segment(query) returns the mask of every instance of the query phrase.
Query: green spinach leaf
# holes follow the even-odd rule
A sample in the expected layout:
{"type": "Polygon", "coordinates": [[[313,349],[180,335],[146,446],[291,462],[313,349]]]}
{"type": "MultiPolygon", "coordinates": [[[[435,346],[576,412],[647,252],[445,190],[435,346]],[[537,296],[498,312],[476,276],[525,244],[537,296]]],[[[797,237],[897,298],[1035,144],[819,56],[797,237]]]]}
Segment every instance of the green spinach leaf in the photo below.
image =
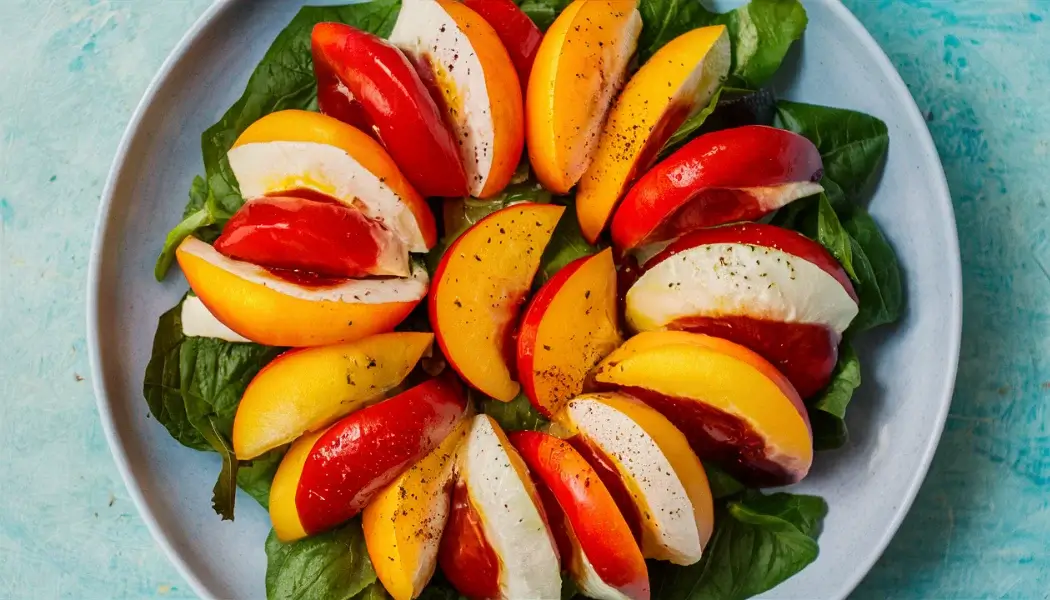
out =
{"type": "Polygon", "coordinates": [[[559,221],[542,256],[539,270],[537,274],[535,284],[539,285],[544,283],[548,280],[558,271],[574,260],[600,252],[605,246],[600,243],[594,246],[588,243],[581,232],[575,210],[575,206],[571,199],[567,197],[557,198],[557,202],[566,205],[566,210],[559,221]]]}
{"type": "Polygon", "coordinates": [[[904,310],[904,297],[900,270],[896,254],[871,216],[862,207],[854,206],[847,217],[843,219],[843,226],[850,235],[852,253],[857,280],[857,293],[861,300],[859,313],[850,326],[849,331],[855,333],[897,321],[904,310]]]}
{"type": "Polygon", "coordinates": [[[714,22],[726,25],[733,45],[733,62],[729,84],[736,86],[757,89],[766,83],[779,68],[792,44],[801,37],[809,21],[805,9],[798,0],[752,0],[748,4],[717,17],[714,22]]]}
{"type": "Polygon", "coordinates": [[[817,239],[840,263],[851,279],[856,280],[857,276],[853,266],[851,238],[842,225],[826,194],[820,193],[818,199],[818,204],[816,230],[817,239]]]}
{"type": "Polygon", "coordinates": [[[662,47],[678,36],[693,29],[714,23],[718,15],[706,9],[699,0],[640,0],[637,5],[643,21],[643,27],[638,42],[638,63],[643,64],[662,47]]]}
{"type": "Polygon", "coordinates": [[[271,600],[350,600],[356,598],[382,598],[381,590],[371,589],[377,582],[377,577],[368,555],[360,520],[355,519],[340,528],[286,544],[277,539],[275,532],[271,531],[265,545],[267,560],[266,582],[267,598],[271,600]]]}
{"type": "Polygon", "coordinates": [[[287,448],[278,448],[250,461],[241,461],[237,473],[237,485],[265,508],[269,508],[269,494],[272,482],[287,448]]]}
{"type": "Polygon", "coordinates": [[[571,0],[525,0],[519,2],[519,6],[526,15],[528,15],[541,31],[546,31],[554,21],[559,14],[573,1],[571,0]]]}
{"type": "Polygon", "coordinates": [[[164,426],[175,440],[188,447],[203,451],[212,449],[210,445],[188,419],[184,399],[181,392],[180,359],[181,347],[186,339],[183,333],[181,318],[181,302],[160,317],[154,339],[151,357],[146,369],[143,387],[143,393],[151,414],[158,422],[164,426]]]}
{"type": "Polygon", "coordinates": [[[549,423],[532,405],[524,393],[520,393],[517,397],[510,402],[504,402],[491,398],[472,390],[470,393],[475,400],[480,413],[489,415],[498,423],[503,430],[509,432],[523,430],[545,430],[549,423]]]}
{"type": "Polygon", "coordinates": [[[733,496],[745,490],[745,486],[714,463],[704,463],[704,467],[712,494],[716,500],[733,496]]]}
{"type": "Polygon", "coordinates": [[[859,360],[851,344],[844,340],[839,349],[839,358],[828,386],[808,402],[808,411],[814,438],[814,449],[820,451],[838,449],[848,441],[848,431],[844,419],[847,407],[855,391],[861,385],[861,372],[859,360]]]}

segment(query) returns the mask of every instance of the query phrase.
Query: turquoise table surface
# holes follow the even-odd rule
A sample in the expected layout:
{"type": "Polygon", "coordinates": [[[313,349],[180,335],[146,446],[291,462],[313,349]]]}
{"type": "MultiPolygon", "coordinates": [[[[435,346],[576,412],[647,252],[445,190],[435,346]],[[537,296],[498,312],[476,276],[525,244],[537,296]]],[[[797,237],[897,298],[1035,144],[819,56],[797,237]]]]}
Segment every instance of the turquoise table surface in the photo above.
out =
{"type": "MultiPolygon", "coordinates": [[[[0,21],[7,31],[0,55],[0,478],[0,599],[192,598],[192,593],[154,543],[134,507],[110,457],[95,408],[85,344],[85,291],[88,254],[100,193],[119,138],[135,106],[160,63],[210,0],[0,0],[0,21]]],[[[952,410],[930,474],[896,539],[856,593],[856,598],[1050,598],[1050,215],[1046,180],[1050,167],[1050,0],[847,0],[896,65],[928,121],[945,166],[957,214],[964,269],[965,325],[959,380],[952,410]]]]}

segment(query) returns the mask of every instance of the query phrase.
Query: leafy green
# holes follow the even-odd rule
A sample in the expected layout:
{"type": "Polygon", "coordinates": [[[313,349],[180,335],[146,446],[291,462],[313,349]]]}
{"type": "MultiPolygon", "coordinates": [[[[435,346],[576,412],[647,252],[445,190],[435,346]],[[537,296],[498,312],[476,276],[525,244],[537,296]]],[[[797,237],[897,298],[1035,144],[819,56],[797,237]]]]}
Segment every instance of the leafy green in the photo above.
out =
{"type": "Polygon", "coordinates": [[[372,589],[377,582],[377,577],[368,555],[360,520],[356,518],[340,528],[287,544],[281,542],[272,530],[265,543],[267,559],[266,583],[267,599],[272,600],[350,600],[356,598],[383,598],[378,589],[372,589]]]}
{"type": "Polygon", "coordinates": [[[851,238],[843,227],[826,194],[820,193],[818,199],[816,234],[817,240],[834,256],[853,280],[858,279],[853,264],[851,238]]]}
{"type": "Polygon", "coordinates": [[[721,97],[726,88],[719,88],[713,96],[707,106],[702,109],[683,123],[668,140],[661,151],[662,155],[668,154],[693,136],[717,108],[721,97]]]}
{"type": "Polygon", "coordinates": [[[819,553],[816,539],[828,507],[821,498],[782,493],[766,495],[750,490],[740,499],[729,502],[717,512],[715,532],[701,560],[694,565],[681,567],[661,562],[652,562],[649,569],[652,597],[664,600],[742,600],[769,590],[800,571],[814,561],[819,553]]]}
{"type": "Polygon", "coordinates": [[[519,2],[519,6],[525,14],[529,16],[541,31],[546,31],[561,11],[570,4],[573,0],[525,0],[519,2]]]}
{"type": "Polygon", "coordinates": [[[844,445],[848,440],[848,431],[844,419],[846,410],[854,392],[861,385],[861,372],[859,360],[852,346],[847,340],[840,345],[838,361],[828,386],[819,394],[808,402],[809,415],[814,437],[814,448],[821,451],[836,449],[844,445]]]}
{"type": "Polygon", "coordinates": [[[704,468],[708,479],[712,494],[715,499],[720,499],[735,495],[745,490],[745,486],[714,463],[704,463],[704,468]]]}
{"type": "Polygon", "coordinates": [[[544,251],[536,278],[536,284],[542,284],[548,280],[558,271],[574,260],[595,254],[603,249],[604,245],[592,245],[587,242],[580,229],[574,205],[569,198],[558,198],[559,203],[566,205],[566,210],[559,221],[544,251]]]}
{"type": "Polygon", "coordinates": [[[303,7],[284,30],[278,35],[250,77],[245,92],[217,123],[206,130],[202,136],[202,148],[205,176],[202,181],[195,180],[191,189],[191,199],[184,214],[184,220],[168,235],[155,269],[155,277],[162,280],[170,266],[175,247],[186,237],[202,227],[224,224],[244,202],[227,157],[227,152],[241,133],[256,120],[270,113],[287,109],[312,110],[316,108],[316,80],[314,76],[310,47],[311,31],[317,23],[330,21],[344,23],[385,37],[392,29],[400,9],[400,0],[374,0],[370,2],[343,6],[303,7]]]}
{"type": "Polygon", "coordinates": [[[164,426],[175,440],[187,447],[203,451],[213,449],[187,417],[185,403],[181,391],[180,362],[181,347],[185,339],[181,322],[181,302],[160,317],[154,339],[151,357],[145,372],[143,388],[143,393],[151,414],[158,422],[164,426]]]}
{"type": "Polygon", "coordinates": [[[684,123],[672,136],[661,151],[661,156],[666,156],[695,137],[709,132],[749,125],[772,125],[775,116],[776,100],[774,94],[768,89],[752,90],[722,86],[712,99],[711,103],[684,123]]]}
{"type": "Polygon", "coordinates": [[[808,22],[805,9],[798,0],[752,0],[746,5],[718,16],[714,22],[727,25],[733,48],[733,62],[729,84],[741,87],[758,88],[765,84],[779,68],[792,44],[801,38],[808,22]]]}
{"type": "Polygon", "coordinates": [[[519,393],[517,397],[510,402],[502,402],[471,390],[471,395],[475,398],[479,412],[490,416],[498,423],[503,430],[509,432],[523,430],[544,430],[550,422],[536,411],[524,393],[519,393]]]}
{"type": "Polygon", "coordinates": [[[861,207],[855,205],[843,222],[843,226],[850,235],[853,264],[857,277],[857,292],[861,301],[859,314],[850,325],[849,332],[858,333],[884,324],[893,323],[899,319],[904,307],[904,296],[899,265],[894,251],[871,216],[861,207]]]}
{"type": "Polygon", "coordinates": [[[237,485],[265,508],[269,509],[269,494],[272,482],[286,450],[280,447],[250,461],[240,461],[237,473],[237,485]]]}
{"type": "Polygon", "coordinates": [[[643,64],[662,47],[678,36],[693,29],[713,24],[719,15],[706,9],[699,0],[640,0],[637,5],[643,21],[642,31],[639,37],[637,54],[639,64],[643,64]]]}

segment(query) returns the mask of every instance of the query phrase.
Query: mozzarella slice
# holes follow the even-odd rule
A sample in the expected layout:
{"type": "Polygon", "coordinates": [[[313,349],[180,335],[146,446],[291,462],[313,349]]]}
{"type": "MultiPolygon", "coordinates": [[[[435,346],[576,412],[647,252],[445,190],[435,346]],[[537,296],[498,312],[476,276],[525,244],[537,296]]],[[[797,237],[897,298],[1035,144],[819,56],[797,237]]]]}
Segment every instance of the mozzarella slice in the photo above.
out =
{"type": "Polygon", "coordinates": [[[182,304],[181,315],[181,322],[184,335],[190,337],[206,337],[215,338],[231,342],[246,343],[251,341],[232,330],[218,320],[204,305],[198,297],[190,295],[186,297],[182,304]]]}

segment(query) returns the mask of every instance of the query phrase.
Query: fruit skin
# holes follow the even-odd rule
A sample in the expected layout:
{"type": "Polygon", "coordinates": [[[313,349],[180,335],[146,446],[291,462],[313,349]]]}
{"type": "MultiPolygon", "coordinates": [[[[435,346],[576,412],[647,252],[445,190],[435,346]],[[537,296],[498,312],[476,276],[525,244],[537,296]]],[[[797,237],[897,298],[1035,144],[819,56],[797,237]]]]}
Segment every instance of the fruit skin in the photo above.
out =
{"type": "Polygon", "coordinates": [[[457,482],[453,488],[449,519],[440,546],[439,559],[444,575],[449,579],[456,591],[470,599],[497,598],[500,593],[499,579],[500,573],[500,560],[486,538],[482,518],[471,503],[466,484],[457,482]]]}
{"type": "Polygon", "coordinates": [[[432,333],[398,332],[374,335],[355,342],[288,351],[282,354],[259,371],[246,388],[237,409],[232,432],[234,450],[240,460],[250,460],[274,448],[292,441],[306,432],[322,429],[339,418],[382,399],[387,392],[402,382],[433,342],[432,333]]]}
{"type": "Polygon", "coordinates": [[[360,127],[362,119],[369,125],[361,128],[375,133],[416,189],[425,196],[457,197],[467,194],[466,172],[461,161],[456,141],[446,125],[437,105],[407,58],[395,46],[375,35],[339,23],[318,23],[312,31],[312,54],[319,92],[319,109],[325,113],[347,114],[347,105],[361,109],[350,108],[350,124],[360,127]],[[342,87],[354,98],[354,102],[345,102],[342,87]]]}
{"type": "Polygon", "coordinates": [[[571,527],[572,533],[583,554],[583,558],[600,581],[600,585],[595,585],[574,572],[584,594],[593,597],[613,597],[608,591],[636,600],[649,600],[650,590],[646,564],[628,525],[611,495],[594,470],[569,443],[545,433],[533,431],[518,431],[508,436],[538,481],[552,492],[571,527]]]}
{"type": "Polygon", "coordinates": [[[582,392],[586,375],[603,358],[621,343],[618,325],[616,270],[610,248],[597,254],[575,260],[558,271],[533,297],[522,316],[517,343],[517,374],[525,394],[540,413],[549,418],[559,411],[564,402],[582,392]]]}
{"type": "MultiPolygon", "coordinates": [[[[771,362],[789,378],[802,397],[813,396],[827,385],[836,363],[842,332],[858,311],[857,296],[846,272],[822,246],[795,232],[770,225],[747,223],[699,230],[677,240],[646,264],[646,272],[627,295],[626,308],[629,322],[637,331],[661,328],[689,331],[725,338],[750,348],[771,362]],[[730,290],[730,280],[709,281],[702,275],[689,286],[689,269],[673,262],[678,256],[685,260],[704,246],[737,243],[738,253],[723,264],[737,285],[730,290]],[[686,297],[693,297],[695,312],[684,310],[673,315],[658,313],[664,301],[668,307],[686,297]],[[664,274],[674,273],[673,282],[650,274],[659,269],[664,274]],[[793,261],[792,256],[805,261],[818,269],[793,261]],[[789,264],[789,277],[777,276],[789,264]],[[756,278],[766,277],[761,285],[753,285],[756,278]],[[675,282],[681,285],[670,290],[664,286],[675,282]],[[761,256],[755,254],[755,247],[777,251],[761,250],[761,256]],[[662,299],[660,303],[653,302],[657,295],[662,299]]],[[[701,273],[708,273],[708,267],[697,267],[701,273]]]]}
{"type": "Polygon", "coordinates": [[[566,194],[576,184],[587,169],[597,145],[599,133],[613,99],[623,83],[629,61],[635,50],[642,23],[636,0],[575,0],[560,13],[541,41],[529,80],[525,102],[526,118],[526,141],[533,172],[546,189],[558,194],[566,194]]]}
{"type": "Polygon", "coordinates": [[[429,581],[435,570],[440,539],[450,513],[449,505],[453,481],[453,473],[459,448],[470,428],[471,420],[465,417],[437,448],[405,472],[367,505],[362,513],[362,526],[369,555],[378,577],[394,600],[409,600],[418,596],[429,581]]]}
{"type": "Polygon", "coordinates": [[[326,203],[295,197],[263,197],[248,200],[225,225],[222,234],[214,243],[216,250],[229,257],[271,268],[308,271],[327,277],[352,278],[373,275],[405,276],[409,274],[408,251],[396,236],[377,222],[366,217],[359,210],[336,203],[326,203]]]}
{"type": "Polygon", "coordinates": [[[287,542],[332,528],[354,517],[384,488],[415,463],[435,449],[452,432],[468,409],[461,385],[452,377],[442,377],[429,380],[387,400],[348,415],[321,433],[305,436],[293,445],[279,467],[270,496],[271,521],[280,540],[287,542]]]}
{"type": "Polygon", "coordinates": [[[694,29],[678,36],[663,46],[631,77],[611,109],[589,168],[580,180],[576,197],[577,215],[583,236],[593,244],[605,228],[617,205],[635,178],[649,167],[667,141],[688,118],[706,107],[728,73],[731,61],[731,45],[726,27],[721,25],[694,29]]]}
{"type": "Polygon", "coordinates": [[[504,208],[479,221],[453,242],[443,256],[434,274],[434,286],[429,298],[429,316],[437,341],[450,365],[471,386],[492,397],[505,402],[513,400],[520,388],[511,373],[514,348],[510,337],[516,326],[520,309],[530,288],[545,247],[565,207],[549,204],[523,203],[504,208]]]}
{"type": "Polygon", "coordinates": [[[639,333],[606,358],[594,373],[595,386],[601,389],[614,389],[638,398],[661,413],[684,433],[700,460],[715,462],[748,486],[767,487],[796,483],[806,476],[812,463],[813,453],[811,428],[805,406],[789,381],[771,364],[756,353],[730,341],[699,334],[675,331],[639,333]]]}
{"type": "Polygon", "coordinates": [[[808,139],[792,132],[771,127],[754,125],[707,133],[691,141],[644,174],[630,189],[612,220],[611,233],[615,246],[624,250],[677,237],[696,229],[740,221],[756,220],[798,198],[819,193],[822,189],[818,182],[824,170],[819,150],[808,139]]]}
{"type": "Polygon", "coordinates": [[[524,98],[529,77],[543,34],[531,19],[511,0],[463,0],[463,4],[476,12],[493,27],[506,49],[516,69],[524,98]]]}
{"type": "MultiPolygon", "coordinates": [[[[349,342],[391,330],[405,318],[422,299],[426,292],[425,271],[414,272],[415,285],[401,287],[413,293],[403,301],[376,303],[323,299],[326,289],[300,286],[284,281],[249,263],[232,261],[234,267],[248,273],[232,271],[227,259],[202,241],[189,237],[176,249],[176,258],[191,288],[210,312],[225,325],[238,334],[256,343],[281,347],[304,347],[349,342]]],[[[387,282],[367,283],[370,288],[390,288],[387,282]]],[[[362,284],[361,280],[348,280],[348,286],[362,284]]]]}

